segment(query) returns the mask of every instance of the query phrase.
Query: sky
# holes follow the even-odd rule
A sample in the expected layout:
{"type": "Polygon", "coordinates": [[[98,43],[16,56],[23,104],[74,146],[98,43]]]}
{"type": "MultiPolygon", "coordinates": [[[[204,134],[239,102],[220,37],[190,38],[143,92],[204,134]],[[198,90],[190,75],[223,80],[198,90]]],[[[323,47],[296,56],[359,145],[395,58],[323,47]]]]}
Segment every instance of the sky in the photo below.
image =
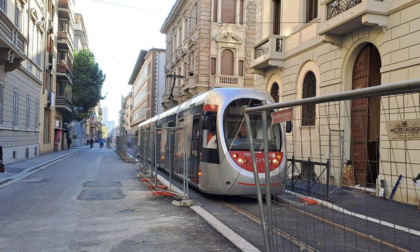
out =
{"type": "Polygon", "coordinates": [[[95,56],[96,61],[106,77],[101,93],[107,97],[101,101],[101,107],[108,107],[108,121],[115,121],[116,125],[118,124],[119,114],[121,107],[121,97],[127,95],[130,91],[132,86],[128,84],[130,78],[139,54],[141,50],[148,50],[154,48],[166,49],[165,40],[165,35],[159,32],[170,11],[176,0],[75,0],[75,5],[74,12],[82,14],[84,21],[89,43],[89,49],[95,56]]]}

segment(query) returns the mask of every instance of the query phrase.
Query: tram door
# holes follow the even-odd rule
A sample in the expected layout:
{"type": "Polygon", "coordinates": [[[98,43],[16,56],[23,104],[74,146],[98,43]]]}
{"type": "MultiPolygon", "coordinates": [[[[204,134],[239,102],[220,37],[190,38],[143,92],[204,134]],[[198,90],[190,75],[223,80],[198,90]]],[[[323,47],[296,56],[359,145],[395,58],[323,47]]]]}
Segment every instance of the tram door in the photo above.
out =
{"type": "Polygon", "coordinates": [[[193,122],[191,138],[191,156],[190,154],[191,159],[189,163],[188,176],[190,181],[194,184],[198,184],[198,173],[200,149],[200,141],[201,137],[200,122],[201,115],[197,114],[193,116],[193,122]]]}

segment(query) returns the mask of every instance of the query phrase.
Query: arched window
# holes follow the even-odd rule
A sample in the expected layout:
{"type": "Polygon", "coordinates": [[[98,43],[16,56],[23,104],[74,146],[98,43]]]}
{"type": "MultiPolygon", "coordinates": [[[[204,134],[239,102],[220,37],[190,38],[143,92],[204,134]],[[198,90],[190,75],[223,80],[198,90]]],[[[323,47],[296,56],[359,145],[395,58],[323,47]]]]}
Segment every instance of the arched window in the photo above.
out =
{"type": "Polygon", "coordinates": [[[272,98],[273,98],[275,102],[279,102],[279,85],[276,83],[274,83],[271,89],[270,94],[272,98]]]}
{"type": "Polygon", "coordinates": [[[229,49],[224,49],[221,56],[221,74],[224,75],[233,75],[234,56],[234,55],[232,51],[229,49]]]}
{"type": "MultiPolygon", "coordinates": [[[[311,71],[306,74],[306,75],[304,79],[302,91],[302,97],[303,99],[313,97],[317,96],[316,95],[316,79],[315,74],[311,71]]],[[[302,108],[302,126],[315,126],[316,112],[316,106],[315,104],[312,104],[308,105],[303,105],[302,108]]]]}

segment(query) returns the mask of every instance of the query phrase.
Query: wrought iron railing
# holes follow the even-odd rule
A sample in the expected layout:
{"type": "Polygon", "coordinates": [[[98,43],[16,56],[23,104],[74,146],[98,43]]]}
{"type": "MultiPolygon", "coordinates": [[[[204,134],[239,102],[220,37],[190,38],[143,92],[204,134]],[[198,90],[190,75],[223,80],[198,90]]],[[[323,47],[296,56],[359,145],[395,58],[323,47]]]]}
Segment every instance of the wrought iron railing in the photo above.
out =
{"type": "Polygon", "coordinates": [[[328,14],[327,19],[330,19],[340,14],[357,5],[361,3],[363,1],[361,0],[337,0],[330,2],[327,6],[328,10],[328,14]]]}

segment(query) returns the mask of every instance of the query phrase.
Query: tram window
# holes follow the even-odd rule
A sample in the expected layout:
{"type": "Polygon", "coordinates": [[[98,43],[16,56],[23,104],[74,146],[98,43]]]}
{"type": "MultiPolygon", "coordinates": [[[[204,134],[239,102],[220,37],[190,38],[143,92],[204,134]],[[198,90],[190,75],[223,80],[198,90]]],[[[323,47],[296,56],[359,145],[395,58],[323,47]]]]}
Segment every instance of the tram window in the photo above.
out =
{"type": "MultiPolygon", "coordinates": [[[[226,111],[227,111],[224,116],[224,135],[227,146],[229,150],[249,150],[248,136],[245,138],[237,138],[240,132],[242,127],[245,127],[245,122],[243,112],[243,105],[247,105],[251,107],[256,105],[260,105],[260,101],[249,99],[241,99],[231,103],[226,111]]],[[[250,115],[251,134],[252,134],[254,145],[254,149],[257,151],[264,151],[263,138],[263,133],[267,130],[269,143],[269,151],[279,151],[281,148],[281,137],[279,124],[271,125],[271,118],[269,115],[272,113],[268,113],[267,124],[267,129],[263,129],[262,124],[262,118],[260,114],[256,114],[250,115]]]]}
{"type": "Polygon", "coordinates": [[[216,117],[214,116],[205,116],[203,120],[203,147],[206,148],[216,149],[217,147],[216,128],[216,117]]]}

